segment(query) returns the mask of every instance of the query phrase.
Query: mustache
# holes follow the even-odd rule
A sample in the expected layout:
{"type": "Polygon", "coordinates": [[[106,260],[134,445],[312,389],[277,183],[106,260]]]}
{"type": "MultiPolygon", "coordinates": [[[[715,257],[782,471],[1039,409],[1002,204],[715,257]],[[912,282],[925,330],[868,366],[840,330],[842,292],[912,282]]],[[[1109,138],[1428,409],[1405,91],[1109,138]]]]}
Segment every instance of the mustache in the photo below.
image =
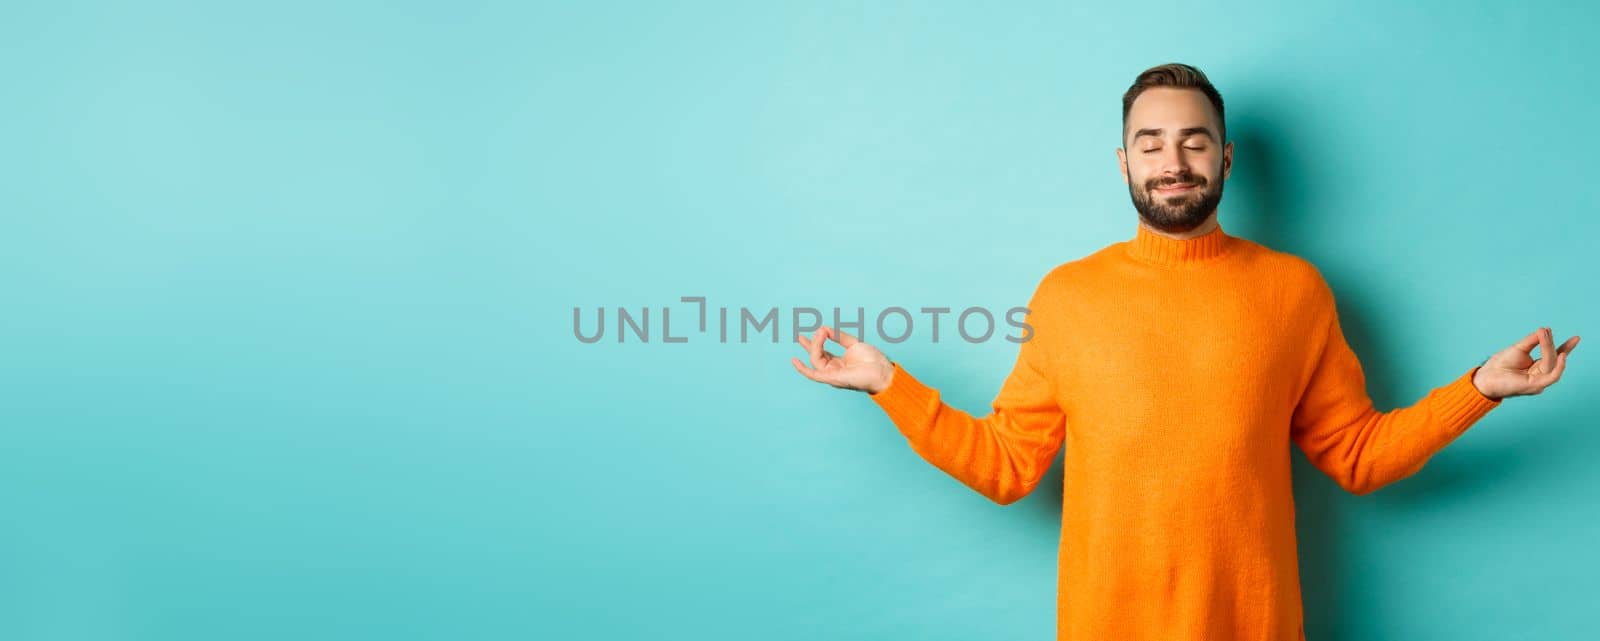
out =
{"type": "Polygon", "coordinates": [[[1160,181],[1151,181],[1147,182],[1147,190],[1155,189],[1180,184],[1190,184],[1199,187],[1204,187],[1206,183],[1205,179],[1201,177],[1193,175],[1160,181]]]}

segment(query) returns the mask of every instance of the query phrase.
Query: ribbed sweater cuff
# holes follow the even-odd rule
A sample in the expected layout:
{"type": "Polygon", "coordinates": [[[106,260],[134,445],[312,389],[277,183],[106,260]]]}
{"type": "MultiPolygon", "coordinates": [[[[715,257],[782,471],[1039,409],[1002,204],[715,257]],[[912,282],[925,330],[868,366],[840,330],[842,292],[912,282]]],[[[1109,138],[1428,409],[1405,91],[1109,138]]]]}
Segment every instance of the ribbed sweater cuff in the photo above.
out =
{"type": "Polygon", "coordinates": [[[1464,431],[1491,410],[1500,405],[1503,399],[1491,399],[1483,395],[1472,382],[1476,371],[1482,366],[1475,366],[1455,380],[1436,390],[1434,409],[1438,418],[1447,428],[1450,433],[1458,434],[1464,431]]]}
{"type": "Polygon", "coordinates": [[[935,412],[940,401],[937,390],[925,385],[907,372],[897,362],[891,361],[894,370],[889,386],[875,394],[868,394],[870,398],[882,408],[900,430],[908,435],[914,426],[924,425],[926,421],[922,420],[935,412]]]}

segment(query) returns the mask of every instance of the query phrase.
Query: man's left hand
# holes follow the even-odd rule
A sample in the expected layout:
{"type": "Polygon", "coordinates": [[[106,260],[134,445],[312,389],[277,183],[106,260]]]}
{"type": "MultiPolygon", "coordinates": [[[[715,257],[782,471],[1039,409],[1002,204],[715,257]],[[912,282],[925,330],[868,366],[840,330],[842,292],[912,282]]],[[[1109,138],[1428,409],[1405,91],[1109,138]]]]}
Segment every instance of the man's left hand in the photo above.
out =
{"type": "Polygon", "coordinates": [[[1564,342],[1559,349],[1554,346],[1553,334],[1550,328],[1543,326],[1511,346],[1493,355],[1476,371],[1472,381],[1479,392],[1490,399],[1499,400],[1510,396],[1537,395],[1559,380],[1564,370],[1568,357],[1580,340],[1578,336],[1573,336],[1564,342]],[[1532,359],[1531,352],[1536,345],[1540,350],[1540,359],[1532,359]]]}

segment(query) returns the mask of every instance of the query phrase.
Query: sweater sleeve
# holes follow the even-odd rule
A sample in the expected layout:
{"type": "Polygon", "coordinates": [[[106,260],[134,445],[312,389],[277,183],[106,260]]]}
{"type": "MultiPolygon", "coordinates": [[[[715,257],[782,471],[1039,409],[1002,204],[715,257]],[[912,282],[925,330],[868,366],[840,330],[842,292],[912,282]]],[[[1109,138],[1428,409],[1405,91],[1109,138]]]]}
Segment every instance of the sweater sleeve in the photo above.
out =
{"type": "Polygon", "coordinates": [[[1312,463],[1350,493],[1364,495],[1417,472],[1433,454],[1442,449],[1501,402],[1481,395],[1472,382],[1476,366],[1427,394],[1415,404],[1385,412],[1376,411],[1368,394],[1361,365],[1346,341],[1337,316],[1330,302],[1323,346],[1306,388],[1292,416],[1291,437],[1312,463]]]}
{"type": "Polygon", "coordinates": [[[1064,439],[1065,417],[1053,394],[1051,382],[1032,362],[1033,341],[1024,341],[1012,369],[992,405],[992,411],[979,418],[944,403],[938,390],[924,384],[892,360],[894,372],[888,388],[870,396],[885,412],[922,458],[998,504],[1007,505],[1021,499],[1035,488],[1054,459],[1064,439]]]}

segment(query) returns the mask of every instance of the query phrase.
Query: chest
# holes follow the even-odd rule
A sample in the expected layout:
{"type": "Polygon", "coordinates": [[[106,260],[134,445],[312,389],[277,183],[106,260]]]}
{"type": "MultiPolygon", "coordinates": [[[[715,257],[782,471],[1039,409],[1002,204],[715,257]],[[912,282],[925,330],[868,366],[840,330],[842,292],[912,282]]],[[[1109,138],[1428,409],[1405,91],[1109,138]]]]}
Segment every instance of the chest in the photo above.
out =
{"type": "Polygon", "coordinates": [[[1045,350],[1047,365],[1057,380],[1057,397],[1069,419],[1069,428],[1081,436],[1137,441],[1156,435],[1190,440],[1245,441],[1275,440],[1280,427],[1287,430],[1287,421],[1320,342],[1306,303],[1292,294],[1265,287],[1198,287],[1168,286],[1152,291],[1135,288],[1081,298],[1051,309],[1060,321],[1045,350]],[[1196,424],[1209,427],[1195,434],[1196,424]]]}

